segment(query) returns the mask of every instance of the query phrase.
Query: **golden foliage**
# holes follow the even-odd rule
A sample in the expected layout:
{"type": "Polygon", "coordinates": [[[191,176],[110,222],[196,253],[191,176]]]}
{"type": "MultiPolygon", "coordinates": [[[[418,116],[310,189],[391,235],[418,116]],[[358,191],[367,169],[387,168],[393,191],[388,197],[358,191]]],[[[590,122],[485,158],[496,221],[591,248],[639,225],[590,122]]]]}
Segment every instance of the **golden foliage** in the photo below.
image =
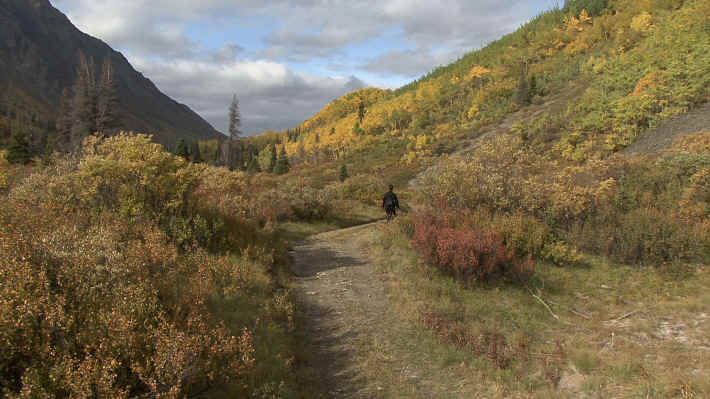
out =
{"type": "Polygon", "coordinates": [[[639,80],[631,96],[639,96],[645,93],[649,90],[653,89],[659,86],[663,86],[666,84],[663,71],[659,70],[660,71],[655,71],[645,76],[639,80]]]}
{"type": "Polygon", "coordinates": [[[261,243],[254,209],[264,185],[250,185],[245,174],[207,166],[189,164],[150,142],[149,136],[124,134],[106,139],[88,138],[81,158],[54,156],[46,166],[23,167],[24,176],[11,183],[0,212],[0,282],[0,389],[6,397],[149,397],[176,398],[190,396],[208,386],[233,385],[236,397],[249,396],[272,377],[280,382],[288,371],[268,370],[272,361],[280,365],[291,355],[284,348],[263,350],[265,342],[285,341],[293,323],[286,294],[273,295],[271,271],[276,258],[276,242],[261,243]]]}
{"type": "Polygon", "coordinates": [[[491,74],[491,70],[485,67],[479,65],[473,66],[466,77],[466,82],[471,82],[477,79],[481,79],[491,74]]]}
{"type": "Polygon", "coordinates": [[[11,164],[7,161],[6,156],[7,155],[6,151],[0,151],[0,190],[6,189],[8,187],[11,171],[11,164]]]}
{"type": "Polygon", "coordinates": [[[654,29],[654,19],[652,15],[646,11],[645,11],[640,14],[634,17],[631,22],[630,26],[634,31],[643,33],[647,33],[654,29]]]}

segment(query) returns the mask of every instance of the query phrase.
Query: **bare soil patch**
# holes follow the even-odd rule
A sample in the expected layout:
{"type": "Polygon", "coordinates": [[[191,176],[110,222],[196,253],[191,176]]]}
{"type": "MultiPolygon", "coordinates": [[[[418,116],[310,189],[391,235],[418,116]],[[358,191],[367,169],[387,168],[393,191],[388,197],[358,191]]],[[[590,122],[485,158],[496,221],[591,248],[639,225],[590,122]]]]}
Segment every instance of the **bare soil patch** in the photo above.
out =
{"type": "Polygon", "coordinates": [[[673,142],[681,135],[686,134],[694,134],[706,131],[710,131],[710,102],[684,114],[679,116],[665,123],[657,128],[650,130],[623,151],[623,153],[628,155],[635,154],[645,155],[659,152],[672,146],[673,142]]]}

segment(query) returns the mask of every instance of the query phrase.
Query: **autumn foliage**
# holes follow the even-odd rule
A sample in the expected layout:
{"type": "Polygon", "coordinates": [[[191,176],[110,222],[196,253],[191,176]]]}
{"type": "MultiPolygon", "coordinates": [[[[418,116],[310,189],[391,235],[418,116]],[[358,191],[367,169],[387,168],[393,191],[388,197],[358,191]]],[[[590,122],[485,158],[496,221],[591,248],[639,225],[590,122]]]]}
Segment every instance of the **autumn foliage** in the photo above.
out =
{"type": "MultiPolygon", "coordinates": [[[[0,392],[6,398],[62,397],[132,397],[181,398],[219,386],[230,386],[233,392],[248,395],[268,381],[262,367],[264,343],[293,329],[292,310],[285,294],[275,294],[270,275],[275,260],[276,244],[260,237],[259,222],[249,215],[243,174],[191,164],[163,150],[146,136],[122,135],[103,140],[90,137],[80,158],[56,156],[47,167],[17,167],[2,162],[4,206],[0,210],[0,342],[0,392]],[[233,312],[226,322],[223,312],[233,312]]],[[[273,361],[286,368],[288,355],[272,347],[273,361]]]]}
{"type": "Polygon", "coordinates": [[[513,250],[506,247],[502,235],[493,231],[484,231],[472,226],[458,226],[453,221],[456,215],[445,209],[443,216],[436,216],[430,213],[418,215],[416,219],[412,243],[424,260],[451,274],[468,285],[477,281],[486,281],[496,277],[508,276],[518,280],[527,280],[533,273],[535,264],[530,255],[522,259],[518,258],[513,250]]]}

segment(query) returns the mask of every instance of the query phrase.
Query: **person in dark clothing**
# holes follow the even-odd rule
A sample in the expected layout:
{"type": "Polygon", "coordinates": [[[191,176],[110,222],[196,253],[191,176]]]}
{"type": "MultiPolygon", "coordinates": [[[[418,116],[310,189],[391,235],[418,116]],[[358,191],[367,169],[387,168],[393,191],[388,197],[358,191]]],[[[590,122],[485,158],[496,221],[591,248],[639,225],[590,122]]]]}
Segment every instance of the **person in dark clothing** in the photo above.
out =
{"type": "Polygon", "coordinates": [[[389,184],[389,191],[384,195],[383,200],[382,206],[385,210],[387,217],[388,221],[395,217],[396,217],[396,210],[400,208],[399,202],[397,197],[393,190],[393,185],[389,184]]]}

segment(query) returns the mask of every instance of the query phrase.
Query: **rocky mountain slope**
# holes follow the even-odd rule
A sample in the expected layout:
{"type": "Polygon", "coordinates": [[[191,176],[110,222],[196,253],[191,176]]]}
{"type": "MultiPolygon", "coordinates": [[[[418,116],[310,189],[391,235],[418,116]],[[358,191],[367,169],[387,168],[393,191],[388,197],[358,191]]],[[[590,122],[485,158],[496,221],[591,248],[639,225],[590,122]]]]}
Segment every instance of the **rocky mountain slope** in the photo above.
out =
{"type": "Polygon", "coordinates": [[[66,16],[52,6],[48,0],[0,0],[0,88],[20,91],[36,100],[48,109],[56,109],[63,89],[71,86],[75,79],[80,51],[94,59],[98,69],[104,57],[109,57],[114,66],[120,107],[118,113],[121,129],[153,133],[158,141],[169,144],[178,138],[203,139],[218,137],[219,132],[186,105],[178,103],[161,92],[151,81],[135,70],[122,54],[114,50],[105,43],[78,30],[66,16]]]}

